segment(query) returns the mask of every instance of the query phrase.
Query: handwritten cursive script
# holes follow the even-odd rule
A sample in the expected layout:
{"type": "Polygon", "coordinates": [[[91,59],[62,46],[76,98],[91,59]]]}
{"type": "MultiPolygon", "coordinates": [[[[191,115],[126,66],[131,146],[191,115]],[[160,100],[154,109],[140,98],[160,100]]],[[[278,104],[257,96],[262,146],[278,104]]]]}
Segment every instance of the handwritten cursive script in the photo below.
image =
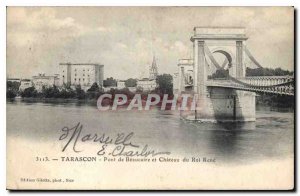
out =
{"type": "Polygon", "coordinates": [[[107,154],[113,156],[137,156],[146,157],[151,156],[153,157],[159,155],[170,155],[170,152],[158,152],[149,148],[148,144],[141,146],[136,144],[131,141],[134,135],[133,131],[127,134],[123,133],[119,133],[114,137],[109,136],[104,133],[102,134],[96,134],[98,133],[90,134],[92,133],[83,134],[83,125],[78,122],[75,126],[70,128],[66,127],[62,128],[62,133],[59,138],[60,141],[65,141],[67,142],[63,145],[62,152],[66,151],[69,145],[76,154],[83,151],[78,149],[78,144],[81,143],[91,142],[100,144],[100,148],[96,154],[100,156],[107,154]],[[109,153],[107,152],[108,146],[113,146],[113,149],[109,153]]]}

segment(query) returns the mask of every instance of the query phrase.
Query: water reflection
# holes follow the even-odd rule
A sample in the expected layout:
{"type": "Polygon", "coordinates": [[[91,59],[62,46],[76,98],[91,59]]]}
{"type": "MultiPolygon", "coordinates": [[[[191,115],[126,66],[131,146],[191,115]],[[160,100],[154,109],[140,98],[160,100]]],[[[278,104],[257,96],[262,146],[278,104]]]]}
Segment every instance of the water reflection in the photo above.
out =
{"type": "Polygon", "coordinates": [[[218,156],[226,157],[228,158],[236,156],[236,155],[239,150],[238,148],[239,148],[238,144],[240,136],[242,131],[240,130],[227,131],[225,132],[222,130],[212,130],[210,133],[209,142],[210,140],[210,148],[213,149],[218,156]]]}
{"type": "Polygon", "coordinates": [[[111,112],[99,112],[95,103],[77,102],[62,103],[44,102],[41,103],[13,101],[14,102],[7,102],[7,135],[41,142],[51,140],[56,141],[59,136],[59,130],[64,126],[73,126],[80,121],[84,126],[84,131],[88,131],[92,133],[105,133],[109,135],[115,135],[120,132],[125,133],[135,132],[134,142],[140,144],[147,144],[156,150],[165,151],[169,151],[175,156],[208,156],[217,158],[221,162],[247,162],[258,159],[278,158],[293,154],[294,130],[294,114],[291,112],[278,112],[271,110],[258,110],[256,114],[257,122],[239,123],[203,123],[187,122],[179,119],[179,112],[171,111],[162,111],[158,109],[154,109],[149,111],[129,111],[123,110],[111,112]]]}

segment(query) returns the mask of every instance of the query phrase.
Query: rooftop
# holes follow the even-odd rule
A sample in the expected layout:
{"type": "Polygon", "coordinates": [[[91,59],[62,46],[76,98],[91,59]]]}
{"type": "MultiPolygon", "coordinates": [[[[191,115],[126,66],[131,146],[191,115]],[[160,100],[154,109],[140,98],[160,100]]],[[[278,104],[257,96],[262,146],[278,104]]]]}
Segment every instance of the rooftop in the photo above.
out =
{"type": "Polygon", "coordinates": [[[217,40],[215,39],[221,40],[219,39],[226,40],[247,40],[245,28],[243,27],[194,27],[194,34],[191,39],[192,41],[195,39],[212,39],[217,40]]]}
{"type": "Polygon", "coordinates": [[[20,80],[20,78],[7,78],[7,80],[20,80]]]}
{"type": "Polygon", "coordinates": [[[156,79],[143,78],[138,80],[139,81],[152,81],[156,79]]]}
{"type": "Polygon", "coordinates": [[[102,66],[105,66],[99,63],[71,63],[67,62],[69,63],[59,63],[59,65],[71,65],[74,66],[72,65],[76,66],[87,65],[92,65],[104,67],[102,66]]]}
{"type": "Polygon", "coordinates": [[[56,78],[59,76],[57,75],[51,76],[47,76],[44,74],[38,74],[37,76],[33,76],[31,77],[35,79],[40,78],[52,78],[52,77],[56,78]]]}
{"type": "Polygon", "coordinates": [[[178,62],[178,66],[185,65],[193,65],[194,64],[193,59],[179,59],[178,62]]]}

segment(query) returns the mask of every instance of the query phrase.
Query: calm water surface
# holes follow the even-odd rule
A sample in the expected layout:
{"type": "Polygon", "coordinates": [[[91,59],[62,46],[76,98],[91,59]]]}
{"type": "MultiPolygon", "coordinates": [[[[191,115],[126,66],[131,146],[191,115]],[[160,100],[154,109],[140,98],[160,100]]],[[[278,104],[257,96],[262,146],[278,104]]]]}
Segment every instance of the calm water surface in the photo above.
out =
{"type": "Polygon", "coordinates": [[[148,144],[152,148],[161,151],[168,151],[177,156],[213,157],[220,161],[228,163],[250,163],[254,160],[277,159],[282,159],[293,155],[294,139],[294,112],[286,109],[263,107],[257,107],[256,118],[256,122],[248,123],[222,123],[218,124],[206,123],[195,123],[179,120],[179,112],[161,111],[157,109],[149,111],[132,111],[120,110],[116,112],[111,111],[107,112],[99,112],[94,104],[78,103],[33,103],[27,102],[15,101],[13,102],[7,102],[7,135],[10,137],[18,137],[29,140],[42,142],[52,140],[57,140],[61,134],[60,130],[65,126],[74,127],[79,121],[83,126],[83,132],[90,133],[105,133],[111,136],[121,133],[127,133],[134,132],[133,142],[140,144],[148,144]]]}

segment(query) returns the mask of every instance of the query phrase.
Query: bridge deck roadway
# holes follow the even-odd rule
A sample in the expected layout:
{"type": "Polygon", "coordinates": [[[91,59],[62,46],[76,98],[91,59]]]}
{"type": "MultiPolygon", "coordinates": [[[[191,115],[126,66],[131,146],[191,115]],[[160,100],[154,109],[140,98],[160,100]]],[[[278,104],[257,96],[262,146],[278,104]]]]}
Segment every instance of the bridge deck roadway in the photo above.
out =
{"type": "Polygon", "coordinates": [[[237,90],[241,90],[255,92],[259,92],[277,94],[294,96],[294,91],[292,90],[288,87],[279,87],[267,88],[262,86],[260,87],[246,87],[242,85],[230,82],[231,81],[225,80],[223,81],[207,81],[207,82],[206,86],[209,87],[228,88],[237,90]]]}

